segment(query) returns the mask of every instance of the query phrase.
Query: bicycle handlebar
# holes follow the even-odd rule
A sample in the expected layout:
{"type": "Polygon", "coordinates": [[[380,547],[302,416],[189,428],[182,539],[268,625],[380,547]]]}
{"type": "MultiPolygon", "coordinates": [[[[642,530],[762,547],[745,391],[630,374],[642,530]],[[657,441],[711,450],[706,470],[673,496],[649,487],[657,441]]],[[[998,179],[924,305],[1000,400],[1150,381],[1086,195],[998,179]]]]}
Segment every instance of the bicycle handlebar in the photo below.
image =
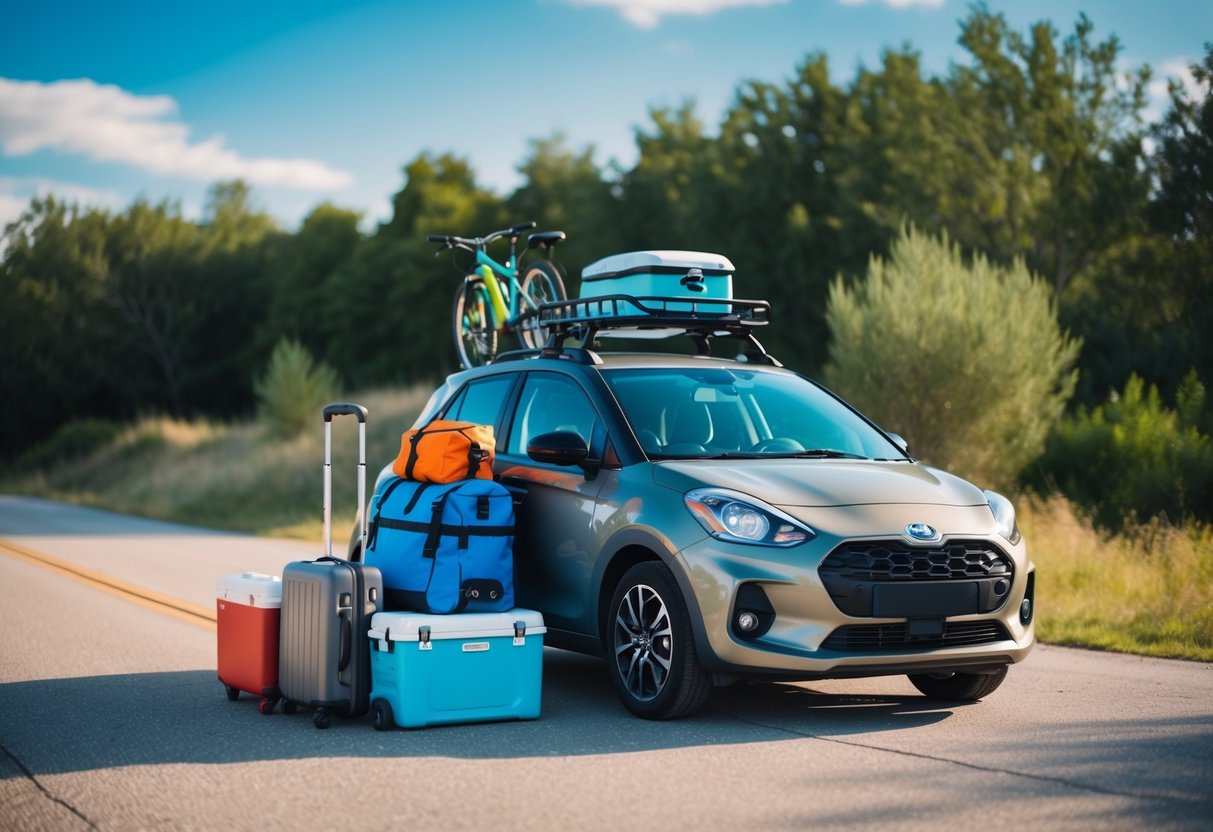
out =
{"type": "Polygon", "coordinates": [[[444,248],[461,247],[473,250],[484,247],[489,243],[503,236],[517,237],[521,233],[536,227],[537,223],[533,220],[525,223],[518,224],[502,230],[495,231],[483,237],[475,237],[469,238],[450,235],[427,235],[427,242],[438,243],[444,248]]]}

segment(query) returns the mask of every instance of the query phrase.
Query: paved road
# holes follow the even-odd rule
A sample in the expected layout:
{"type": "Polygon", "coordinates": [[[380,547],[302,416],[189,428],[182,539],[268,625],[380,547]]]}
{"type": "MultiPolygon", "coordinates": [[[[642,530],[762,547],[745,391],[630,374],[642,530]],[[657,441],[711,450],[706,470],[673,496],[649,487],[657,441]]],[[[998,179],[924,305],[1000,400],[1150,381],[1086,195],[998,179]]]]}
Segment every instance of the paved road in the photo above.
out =
{"type": "Polygon", "coordinates": [[[901,678],[742,686],[719,690],[701,715],[669,724],[636,720],[618,705],[600,662],[550,649],[545,652],[542,717],[537,721],[375,732],[367,719],[335,722],[329,731],[316,731],[306,714],[261,716],[249,696],[229,703],[215,678],[214,630],[189,610],[211,606],[218,576],[243,569],[273,571],[318,547],[160,524],[21,498],[0,497],[0,788],[0,829],[467,830],[1012,829],[1213,829],[1213,666],[1040,646],[985,703],[965,706],[930,703],[901,678]],[[22,551],[183,601],[183,612],[167,613],[20,555],[22,551]]]}

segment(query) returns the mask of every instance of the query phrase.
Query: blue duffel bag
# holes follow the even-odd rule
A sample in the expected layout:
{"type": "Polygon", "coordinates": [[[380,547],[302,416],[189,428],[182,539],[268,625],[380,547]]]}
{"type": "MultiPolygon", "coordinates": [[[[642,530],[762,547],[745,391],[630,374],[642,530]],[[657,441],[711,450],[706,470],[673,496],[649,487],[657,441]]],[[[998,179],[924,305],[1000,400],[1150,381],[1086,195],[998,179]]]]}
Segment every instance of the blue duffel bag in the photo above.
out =
{"type": "Polygon", "coordinates": [[[365,562],[378,568],[382,574],[386,608],[440,614],[463,612],[501,612],[514,608],[513,561],[514,512],[510,492],[497,481],[470,478],[453,484],[424,483],[393,477],[381,482],[371,501],[365,562]]]}

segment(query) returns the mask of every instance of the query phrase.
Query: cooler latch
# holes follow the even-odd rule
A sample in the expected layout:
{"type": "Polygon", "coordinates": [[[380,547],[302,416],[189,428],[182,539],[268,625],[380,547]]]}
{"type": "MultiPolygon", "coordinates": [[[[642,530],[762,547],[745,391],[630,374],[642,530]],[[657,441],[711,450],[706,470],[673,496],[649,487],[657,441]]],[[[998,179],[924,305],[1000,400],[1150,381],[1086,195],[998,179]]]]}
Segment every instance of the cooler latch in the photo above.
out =
{"type": "Polygon", "coordinates": [[[526,625],[524,621],[515,621],[513,625],[514,627],[514,633],[513,646],[523,646],[525,643],[525,637],[526,625]]]}
{"type": "Polygon", "coordinates": [[[419,650],[424,651],[432,650],[431,637],[431,629],[429,625],[419,627],[418,633],[418,640],[419,650]]]}

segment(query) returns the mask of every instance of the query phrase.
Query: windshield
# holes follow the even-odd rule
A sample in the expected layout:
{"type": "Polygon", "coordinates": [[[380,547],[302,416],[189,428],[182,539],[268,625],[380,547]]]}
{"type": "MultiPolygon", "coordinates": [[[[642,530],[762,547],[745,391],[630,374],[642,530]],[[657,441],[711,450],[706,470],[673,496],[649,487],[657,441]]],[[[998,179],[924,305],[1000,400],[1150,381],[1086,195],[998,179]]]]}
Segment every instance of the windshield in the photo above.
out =
{"type": "Polygon", "coordinates": [[[738,369],[665,368],[661,369],[609,369],[602,373],[647,455],[654,459],[695,458],[840,458],[906,460],[906,456],[895,445],[855,412],[821,388],[794,374],[738,369]]]}

